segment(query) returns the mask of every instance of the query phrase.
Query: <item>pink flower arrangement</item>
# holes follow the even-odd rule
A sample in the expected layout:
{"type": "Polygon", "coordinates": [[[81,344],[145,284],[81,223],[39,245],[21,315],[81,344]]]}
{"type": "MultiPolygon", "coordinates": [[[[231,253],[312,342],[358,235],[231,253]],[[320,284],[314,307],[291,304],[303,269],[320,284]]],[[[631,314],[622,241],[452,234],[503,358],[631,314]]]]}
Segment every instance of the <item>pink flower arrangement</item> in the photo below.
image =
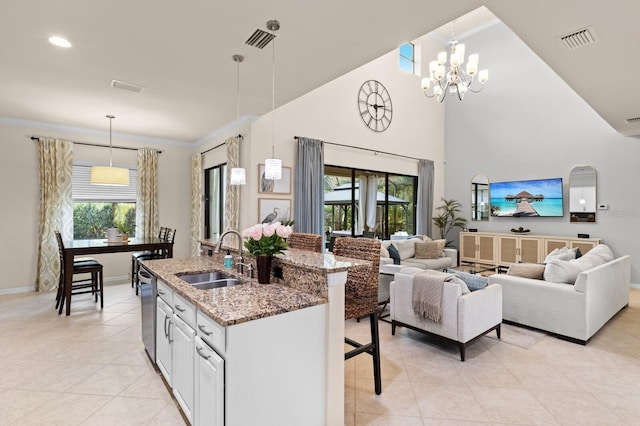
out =
{"type": "Polygon", "coordinates": [[[286,239],[293,231],[291,226],[287,225],[282,225],[279,221],[271,224],[257,224],[242,231],[242,235],[245,239],[244,246],[252,255],[257,256],[265,255],[272,256],[281,253],[287,249],[286,239]]]}

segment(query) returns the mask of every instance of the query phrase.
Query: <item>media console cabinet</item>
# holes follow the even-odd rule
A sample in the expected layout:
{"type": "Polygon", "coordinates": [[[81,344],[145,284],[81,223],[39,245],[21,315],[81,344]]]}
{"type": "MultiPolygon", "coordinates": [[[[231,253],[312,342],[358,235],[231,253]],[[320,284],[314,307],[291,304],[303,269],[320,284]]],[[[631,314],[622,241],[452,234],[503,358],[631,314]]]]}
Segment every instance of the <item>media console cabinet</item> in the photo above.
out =
{"type": "Polygon", "coordinates": [[[579,248],[583,255],[604,240],[597,238],[582,238],[563,236],[537,235],[509,233],[475,232],[460,232],[460,262],[465,263],[477,263],[487,265],[493,265],[497,268],[504,268],[513,263],[524,262],[538,263],[543,262],[548,253],[559,247],[579,248]]]}

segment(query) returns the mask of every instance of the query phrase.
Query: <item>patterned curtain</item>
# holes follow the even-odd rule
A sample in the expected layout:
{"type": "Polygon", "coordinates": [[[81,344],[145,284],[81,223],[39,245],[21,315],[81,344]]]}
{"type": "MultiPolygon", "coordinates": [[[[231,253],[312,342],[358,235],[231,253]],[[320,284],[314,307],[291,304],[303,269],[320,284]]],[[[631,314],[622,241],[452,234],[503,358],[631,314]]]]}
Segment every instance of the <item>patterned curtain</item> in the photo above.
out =
{"type": "Polygon", "coordinates": [[[431,237],[432,227],[433,197],[434,163],[430,160],[419,160],[418,177],[417,217],[417,225],[416,234],[425,235],[431,237]]]}
{"type": "MultiPolygon", "coordinates": [[[[230,185],[230,174],[231,168],[239,167],[239,142],[240,138],[236,136],[230,138],[225,141],[227,152],[226,174],[225,185],[226,190],[225,203],[224,228],[225,231],[231,229],[238,229],[239,223],[239,186],[235,185],[230,185]]],[[[234,242],[227,240],[228,244],[234,242]]]]}
{"type": "Polygon", "coordinates": [[[203,230],[204,226],[203,219],[203,179],[202,158],[202,154],[196,154],[191,157],[191,189],[192,193],[191,208],[191,256],[195,257],[199,255],[199,242],[203,237],[203,230]]]}
{"type": "Polygon", "coordinates": [[[58,229],[64,239],[71,239],[73,235],[72,169],[73,151],[73,144],[68,141],[48,139],[41,139],[39,145],[39,165],[40,195],[38,249],[37,267],[38,273],[35,284],[36,291],[50,291],[57,290],[61,266],[55,233],[58,229]]]}
{"type": "Polygon", "coordinates": [[[136,210],[136,239],[144,239],[157,236],[159,231],[158,198],[157,194],[158,190],[158,153],[155,149],[143,148],[138,150],[137,168],[138,172],[136,210]]]}
{"type": "Polygon", "coordinates": [[[311,139],[304,137],[298,137],[298,159],[295,174],[294,215],[296,232],[310,233],[324,235],[324,160],[323,141],[311,139]]]}

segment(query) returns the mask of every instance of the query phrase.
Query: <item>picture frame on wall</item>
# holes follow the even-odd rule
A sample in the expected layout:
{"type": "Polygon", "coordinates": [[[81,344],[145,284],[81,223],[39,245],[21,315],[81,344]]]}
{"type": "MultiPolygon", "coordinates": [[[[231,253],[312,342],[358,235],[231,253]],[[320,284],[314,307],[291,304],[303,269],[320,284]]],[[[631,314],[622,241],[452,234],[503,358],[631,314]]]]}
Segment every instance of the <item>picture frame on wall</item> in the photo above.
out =
{"type": "Polygon", "coordinates": [[[259,204],[258,215],[258,223],[268,223],[288,221],[292,219],[291,203],[291,199],[260,198],[258,200],[259,204]]]}
{"type": "Polygon", "coordinates": [[[292,168],[283,166],[282,169],[282,178],[278,180],[265,179],[264,175],[265,171],[265,164],[258,164],[258,192],[261,193],[284,194],[291,194],[291,190],[292,168]]]}

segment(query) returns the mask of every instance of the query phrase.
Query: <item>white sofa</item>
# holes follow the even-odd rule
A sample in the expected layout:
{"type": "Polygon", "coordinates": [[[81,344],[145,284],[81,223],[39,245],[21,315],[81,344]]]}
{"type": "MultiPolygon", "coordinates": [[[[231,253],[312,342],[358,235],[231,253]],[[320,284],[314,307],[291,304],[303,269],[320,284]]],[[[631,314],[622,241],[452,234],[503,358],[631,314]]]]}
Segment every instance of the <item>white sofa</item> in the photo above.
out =
{"type": "Polygon", "coordinates": [[[380,266],[393,264],[393,260],[389,255],[388,248],[391,243],[397,248],[400,256],[400,265],[405,266],[409,266],[424,269],[442,270],[457,265],[457,249],[444,248],[439,257],[432,259],[421,259],[415,258],[415,242],[425,242],[420,238],[411,238],[402,240],[385,240],[381,242],[381,251],[380,266]]]}
{"type": "MultiPolygon", "coordinates": [[[[585,344],[609,320],[629,303],[630,273],[630,256],[624,256],[577,273],[575,284],[560,283],[509,275],[497,274],[489,277],[489,284],[501,284],[503,294],[503,317],[505,321],[523,325],[550,332],[578,343],[585,344]]],[[[547,269],[552,263],[572,268],[583,259],[601,250],[598,246],[576,261],[553,261],[546,266],[547,269]]],[[[548,268],[544,274],[549,279],[548,268]]]]}
{"type": "Polygon", "coordinates": [[[499,284],[489,285],[483,289],[463,294],[460,285],[454,282],[445,282],[442,295],[442,319],[440,323],[433,322],[414,312],[412,305],[413,276],[422,269],[408,267],[395,274],[395,278],[390,287],[392,334],[395,334],[396,326],[402,326],[428,334],[433,334],[457,343],[459,348],[461,361],[465,361],[465,349],[467,344],[495,329],[499,339],[502,320],[502,290],[499,284]]]}

